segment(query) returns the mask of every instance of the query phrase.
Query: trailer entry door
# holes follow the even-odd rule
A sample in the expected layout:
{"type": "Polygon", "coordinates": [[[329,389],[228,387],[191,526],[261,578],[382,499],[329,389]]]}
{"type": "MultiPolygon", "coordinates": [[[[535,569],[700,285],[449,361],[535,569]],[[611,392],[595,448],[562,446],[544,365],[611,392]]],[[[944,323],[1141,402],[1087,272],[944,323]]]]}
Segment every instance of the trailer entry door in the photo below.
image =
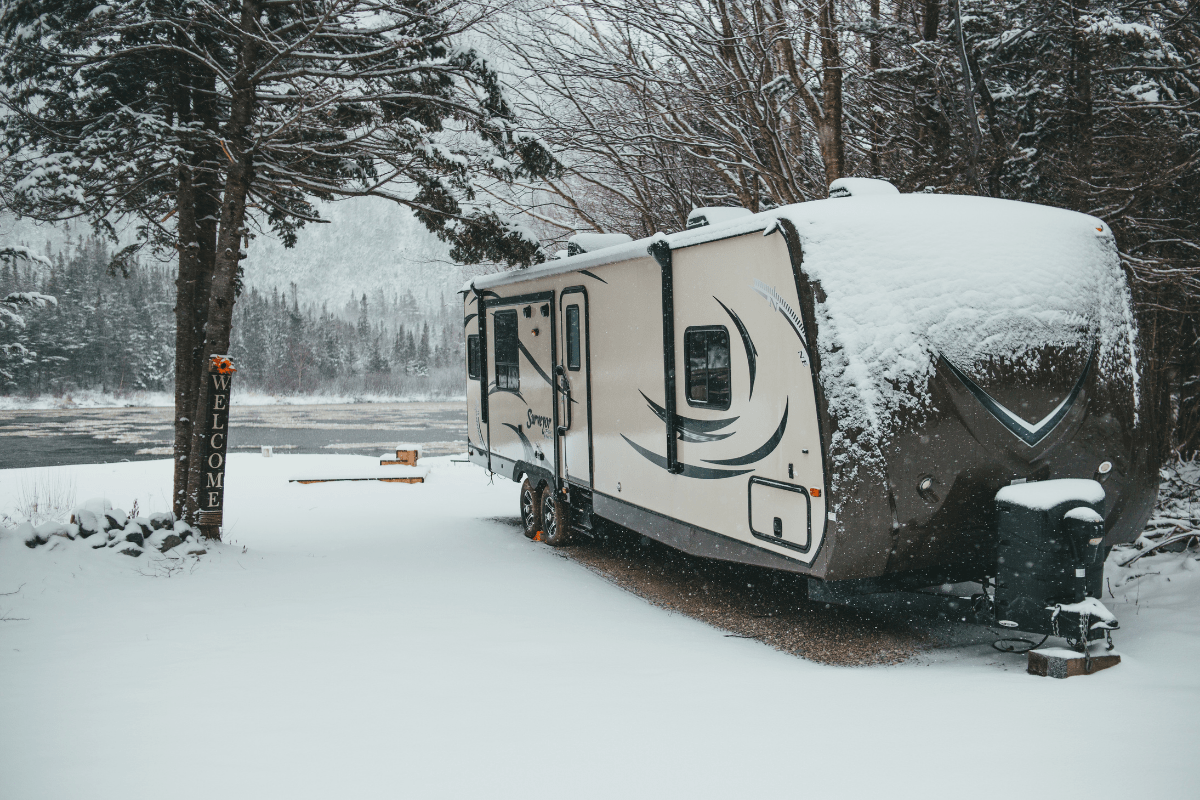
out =
{"type": "Polygon", "coordinates": [[[590,488],[592,484],[590,363],[588,303],[586,291],[581,287],[565,289],[560,296],[560,315],[558,329],[561,333],[558,367],[556,371],[560,387],[559,429],[562,437],[562,468],[567,479],[572,483],[590,488]]]}

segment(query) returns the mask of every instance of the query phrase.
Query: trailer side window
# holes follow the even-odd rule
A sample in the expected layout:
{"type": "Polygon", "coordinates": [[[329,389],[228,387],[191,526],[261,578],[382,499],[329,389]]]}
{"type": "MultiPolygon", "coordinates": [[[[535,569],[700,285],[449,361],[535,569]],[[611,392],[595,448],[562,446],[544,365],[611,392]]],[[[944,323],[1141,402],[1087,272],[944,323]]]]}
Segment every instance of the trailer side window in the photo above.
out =
{"type": "Polygon", "coordinates": [[[480,353],[479,336],[475,334],[467,336],[467,358],[468,378],[472,380],[478,380],[480,375],[480,353]]]}
{"type": "Polygon", "coordinates": [[[728,332],[724,327],[712,326],[701,328],[688,328],[685,332],[685,346],[687,401],[689,405],[721,409],[730,408],[731,388],[730,349],[728,332]]]}
{"type": "Polygon", "coordinates": [[[566,309],[566,336],[567,366],[569,370],[577,371],[581,368],[580,347],[580,317],[578,305],[569,305],[566,309]]]}
{"type": "Polygon", "coordinates": [[[496,313],[494,317],[495,335],[495,350],[496,384],[498,389],[519,390],[519,356],[517,311],[511,310],[496,313]]]}

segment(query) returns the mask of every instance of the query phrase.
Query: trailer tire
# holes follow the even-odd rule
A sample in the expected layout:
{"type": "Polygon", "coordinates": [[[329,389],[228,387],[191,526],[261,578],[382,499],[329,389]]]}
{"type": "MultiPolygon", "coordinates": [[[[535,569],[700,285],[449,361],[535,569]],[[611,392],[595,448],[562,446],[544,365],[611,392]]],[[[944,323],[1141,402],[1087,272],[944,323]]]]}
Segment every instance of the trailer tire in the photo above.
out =
{"type": "Polygon", "coordinates": [[[541,519],[542,541],[554,547],[558,547],[570,544],[571,536],[569,525],[569,506],[550,487],[546,487],[542,493],[541,502],[541,519]]]}
{"type": "Polygon", "coordinates": [[[520,494],[520,509],[523,532],[527,538],[533,539],[541,528],[541,505],[542,487],[536,485],[527,477],[522,484],[520,494]]]}

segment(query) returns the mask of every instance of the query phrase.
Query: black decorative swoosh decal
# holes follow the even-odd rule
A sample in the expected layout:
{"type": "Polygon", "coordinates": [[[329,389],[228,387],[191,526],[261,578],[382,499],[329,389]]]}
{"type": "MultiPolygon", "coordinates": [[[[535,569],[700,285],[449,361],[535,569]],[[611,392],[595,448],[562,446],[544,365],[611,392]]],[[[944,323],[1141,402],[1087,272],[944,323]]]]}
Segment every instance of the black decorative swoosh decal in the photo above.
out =
{"type": "Polygon", "coordinates": [[[519,438],[523,447],[526,462],[532,463],[535,457],[534,453],[534,449],[532,444],[523,431],[520,426],[507,423],[502,423],[507,427],[513,430],[519,438]]]}
{"type": "MultiPolygon", "coordinates": [[[[685,464],[681,462],[679,466],[681,470],[680,474],[684,477],[700,479],[716,479],[732,477],[754,471],[749,469],[741,470],[720,470],[685,464]]],[[[640,454],[660,468],[665,470],[667,466],[666,458],[638,445],[622,434],[623,439],[640,454]]]]}
{"type": "Polygon", "coordinates": [[[498,299],[501,298],[499,294],[490,290],[483,290],[477,295],[473,293],[470,298],[470,302],[475,302],[480,297],[485,299],[489,297],[494,297],[498,299]]]}
{"type": "Polygon", "coordinates": [[[803,322],[800,316],[780,294],[775,287],[769,285],[758,279],[754,279],[752,289],[770,303],[785,319],[799,339],[803,349],[799,352],[804,363],[811,363],[811,354],[809,348],[809,344],[803,329],[803,322]]]}
{"type": "Polygon", "coordinates": [[[477,317],[477,313],[471,313],[464,318],[464,329],[471,321],[471,320],[477,317]]]}
{"type": "Polygon", "coordinates": [[[524,354],[527,359],[537,372],[547,383],[553,387],[553,382],[549,375],[543,370],[522,342],[518,339],[517,343],[520,352],[524,354]]]}
{"type": "MultiPolygon", "coordinates": [[[[717,441],[730,437],[733,433],[718,434],[712,432],[726,427],[741,418],[736,417],[720,420],[701,420],[684,417],[676,414],[676,431],[679,438],[686,442],[693,442],[697,443],[717,441]]],[[[664,408],[648,398],[644,392],[640,392],[650,408],[665,424],[666,412],[664,408]]]]}
{"type": "Polygon", "coordinates": [[[580,273],[594,279],[606,284],[609,282],[600,277],[587,270],[579,270],[580,273]]]}
{"type": "Polygon", "coordinates": [[[780,423],[777,429],[767,442],[755,450],[743,456],[730,459],[723,459],[717,460],[703,459],[707,463],[724,466],[742,466],[756,463],[771,453],[778,445],[783,438],[788,418],[788,401],[785,399],[785,409],[780,423]]]}
{"type": "Polygon", "coordinates": [[[995,418],[1011,432],[1029,446],[1035,446],[1041,441],[1061,422],[1073,405],[1084,386],[1097,352],[1095,344],[1084,369],[1068,397],[1056,408],[1036,424],[1030,424],[1000,404],[953,364],[943,355],[939,354],[939,359],[995,418]]]}
{"type": "Polygon", "coordinates": [[[494,382],[489,386],[488,393],[489,397],[498,392],[506,392],[515,395],[524,402],[527,406],[529,405],[519,390],[507,389],[500,389],[494,382]]]}
{"type": "Polygon", "coordinates": [[[714,296],[713,299],[718,302],[731,318],[739,332],[746,352],[749,369],[749,398],[752,398],[756,374],[756,358],[758,354],[745,325],[735,312],[714,296]]]}

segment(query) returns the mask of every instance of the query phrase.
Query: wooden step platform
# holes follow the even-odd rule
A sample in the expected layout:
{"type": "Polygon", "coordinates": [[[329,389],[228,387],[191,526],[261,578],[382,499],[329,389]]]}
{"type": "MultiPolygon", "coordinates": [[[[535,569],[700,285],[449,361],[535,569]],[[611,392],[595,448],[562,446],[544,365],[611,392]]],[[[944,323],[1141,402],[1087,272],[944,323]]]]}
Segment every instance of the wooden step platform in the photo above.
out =
{"type": "Polygon", "coordinates": [[[429,472],[428,468],[420,468],[408,466],[388,466],[386,467],[372,467],[348,469],[331,468],[327,470],[312,470],[289,478],[289,482],[305,484],[352,481],[370,481],[413,484],[424,483],[429,472]]]}
{"type": "Polygon", "coordinates": [[[403,446],[396,450],[396,456],[394,459],[387,456],[382,457],[380,460],[380,466],[416,466],[420,452],[420,448],[412,446],[403,446]]]}
{"type": "Polygon", "coordinates": [[[1093,645],[1090,650],[1091,654],[1090,672],[1087,671],[1087,663],[1083,653],[1063,648],[1048,648],[1029,651],[1027,671],[1031,674],[1045,677],[1064,678],[1090,674],[1118,665],[1122,657],[1117,653],[1104,650],[1102,645],[1093,645]]]}
{"type": "Polygon", "coordinates": [[[423,483],[424,477],[413,477],[397,478],[393,477],[391,478],[331,478],[309,479],[290,479],[289,482],[305,484],[321,483],[345,481],[372,481],[392,483],[406,483],[410,484],[423,483]]]}

